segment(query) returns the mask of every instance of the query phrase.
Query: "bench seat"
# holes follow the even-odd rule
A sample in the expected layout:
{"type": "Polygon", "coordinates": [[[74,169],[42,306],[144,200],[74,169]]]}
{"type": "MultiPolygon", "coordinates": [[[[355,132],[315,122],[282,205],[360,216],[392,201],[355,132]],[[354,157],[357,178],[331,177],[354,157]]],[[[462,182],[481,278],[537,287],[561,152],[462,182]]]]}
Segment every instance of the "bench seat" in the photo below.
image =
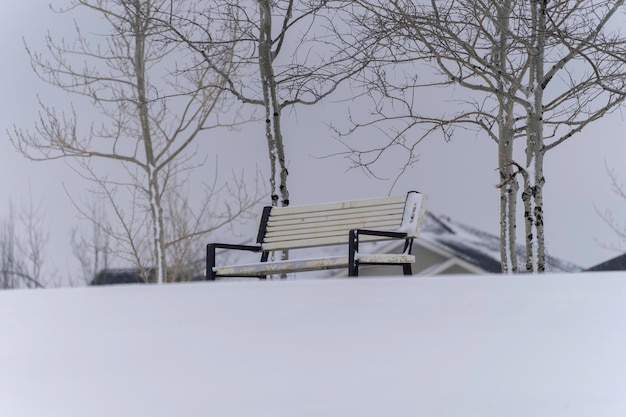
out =
{"type": "MultiPolygon", "coordinates": [[[[349,264],[349,256],[336,256],[332,257],[305,259],[301,259],[267,262],[261,262],[242,265],[232,265],[211,268],[218,276],[227,277],[256,277],[276,274],[302,272],[320,270],[348,268],[349,264]]],[[[357,254],[357,259],[360,264],[394,264],[398,265],[407,264],[411,264],[415,262],[415,256],[406,254],[369,254],[361,255],[357,254]]]]}

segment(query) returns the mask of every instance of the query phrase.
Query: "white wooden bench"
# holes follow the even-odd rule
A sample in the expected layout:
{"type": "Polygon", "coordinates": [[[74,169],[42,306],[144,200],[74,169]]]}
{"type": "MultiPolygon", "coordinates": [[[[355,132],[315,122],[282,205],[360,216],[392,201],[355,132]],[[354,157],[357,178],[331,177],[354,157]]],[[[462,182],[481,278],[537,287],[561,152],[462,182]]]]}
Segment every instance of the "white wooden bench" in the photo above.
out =
{"type": "Polygon", "coordinates": [[[207,244],[206,267],[205,273],[208,280],[214,280],[218,277],[251,277],[265,279],[269,275],[318,270],[348,268],[349,276],[358,276],[359,265],[391,265],[402,266],[405,275],[412,275],[411,264],[416,261],[411,253],[412,241],[420,234],[427,200],[427,196],[413,190],[405,196],[389,197],[365,200],[341,202],[303,206],[281,207],[265,207],[261,216],[260,225],[255,245],[246,245],[214,243],[207,244]],[[346,255],[311,259],[294,259],[275,261],[268,261],[271,252],[303,248],[307,248],[346,244],[346,255]],[[260,262],[242,265],[216,266],[216,249],[227,249],[257,252],[261,254],[260,262]],[[359,243],[366,241],[388,240],[401,239],[405,240],[403,252],[398,254],[365,254],[359,252],[359,243]]]}

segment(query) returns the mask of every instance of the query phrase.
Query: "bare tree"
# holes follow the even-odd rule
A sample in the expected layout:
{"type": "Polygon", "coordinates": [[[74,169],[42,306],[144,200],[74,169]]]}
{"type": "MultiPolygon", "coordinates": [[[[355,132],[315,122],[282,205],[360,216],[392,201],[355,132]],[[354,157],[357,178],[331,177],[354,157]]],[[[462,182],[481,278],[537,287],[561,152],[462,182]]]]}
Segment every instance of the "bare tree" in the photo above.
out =
{"type": "Polygon", "coordinates": [[[43,287],[42,283],[51,280],[52,276],[52,271],[47,271],[48,277],[44,277],[44,272],[43,268],[46,260],[46,249],[49,239],[49,234],[46,227],[46,216],[41,206],[36,206],[33,201],[32,197],[29,196],[28,203],[21,209],[19,217],[19,222],[22,226],[21,238],[18,247],[24,260],[26,274],[32,278],[27,281],[27,287],[43,287]]]}
{"type": "Polygon", "coordinates": [[[225,0],[200,2],[206,12],[194,11],[194,19],[186,21],[179,19],[173,29],[181,40],[202,57],[206,64],[214,70],[219,70],[215,59],[220,56],[220,47],[209,41],[217,31],[233,34],[230,43],[236,60],[244,70],[236,76],[223,74],[226,79],[225,88],[232,96],[244,103],[263,108],[264,133],[267,142],[271,173],[269,178],[273,205],[289,206],[288,173],[284,138],[281,123],[284,110],[299,105],[311,106],[317,104],[336,91],[339,86],[356,74],[367,64],[367,57],[376,42],[359,43],[359,48],[351,47],[357,43],[349,41],[353,34],[346,30],[342,32],[335,26],[341,15],[350,9],[352,2],[332,1],[259,0],[244,2],[225,0]],[[205,35],[199,38],[188,32],[188,27],[202,27],[205,35]],[[336,33],[344,36],[343,42],[337,38],[336,33]]]}
{"type": "Polygon", "coordinates": [[[83,284],[88,284],[100,270],[105,270],[109,268],[109,260],[112,251],[110,234],[104,231],[110,230],[110,226],[108,222],[103,208],[98,201],[94,201],[90,204],[87,219],[90,233],[86,234],[80,230],[78,226],[74,227],[71,232],[70,243],[74,257],[78,260],[80,267],[80,276],[79,281],[83,284]]]}
{"type": "Polygon", "coordinates": [[[49,236],[45,226],[46,221],[45,214],[40,207],[36,207],[33,203],[32,198],[29,198],[28,204],[20,210],[20,214],[16,216],[16,211],[12,203],[9,204],[9,216],[0,222],[0,288],[4,289],[19,288],[43,288],[45,282],[50,282],[52,278],[52,271],[44,272],[45,256],[45,251],[49,236]]]}
{"type": "MultiPolygon", "coordinates": [[[[595,209],[599,216],[611,229],[614,233],[617,239],[617,243],[610,244],[602,243],[600,244],[605,248],[618,251],[623,253],[626,247],[626,223],[621,216],[616,216],[610,209],[601,209],[596,206],[595,209]]],[[[606,167],[607,172],[613,193],[623,202],[626,202],[626,187],[623,182],[618,177],[615,171],[607,166],[606,167]]]]}
{"type": "Polygon", "coordinates": [[[436,0],[420,3],[401,0],[381,1],[361,0],[362,13],[352,18],[353,26],[360,26],[363,36],[385,34],[367,87],[375,104],[375,119],[356,123],[347,134],[366,126],[378,123],[393,123],[397,126],[383,146],[363,151],[350,149],[356,165],[371,169],[385,152],[399,145],[408,155],[405,167],[415,162],[415,148],[421,139],[439,132],[446,139],[455,134],[455,126],[483,132],[497,144],[500,197],[501,255],[503,272],[517,272],[516,218],[518,197],[523,204],[526,248],[525,271],[545,271],[543,190],[545,179],[543,171],[545,154],[621,105],[625,97],[624,47],[626,40],[611,23],[622,6],[624,1],[607,0],[580,2],[529,0],[436,0]],[[423,93],[434,87],[456,88],[461,110],[438,115],[418,106],[423,93]],[[523,183],[520,197],[518,177],[523,183]],[[516,151],[515,142],[525,147],[516,151]]]}
{"type": "Polygon", "coordinates": [[[212,67],[202,66],[165,38],[168,28],[161,23],[163,15],[180,9],[185,2],[160,0],[74,0],[64,12],[76,9],[93,13],[105,22],[104,35],[86,35],[77,24],[74,42],[56,41],[48,35],[46,55],[27,48],[34,70],[45,81],[76,96],[80,106],[87,104],[100,115],[100,120],[89,124],[84,122],[89,116],[72,108],[69,114],[41,102],[40,120],[32,131],[15,127],[10,136],[14,145],[27,157],[36,160],[66,158],[78,174],[92,183],[91,191],[109,207],[111,226],[98,226],[116,242],[113,254],[138,266],[149,281],[154,274],[159,283],[171,280],[168,263],[177,262],[171,249],[176,242],[207,234],[236,220],[260,199],[257,189],[249,194],[244,184],[235,192],[229,193],[227,187],[214,181],[201,188],[201,197],[194,207],[195,225],[182,236],[168,224],[178,214],[170,211],[169,202],[182,197],[176,187],[191,180],[191,172],[207,163],[207,158],[199,152],[198,139],[207,135],[209,130],[235,123],[232,119],[225,124],[221,119],[230,108],[222,95],[227,80],[224,75],[232,74],[236,69],[231,48],[224,48],[212,67]],[[225,214],[213,216],[214,202],[219,197],[221,202],[230,201],[231,209],[225,214]]]}
{"type": "MultiPolygon", "coordinates": [[[[267,145],[270,170],[269,181],[272,205],[288,206],[290,202],[288,179],[289,174],[285,139],[282,127],[284,111],[299,106],[309,106],[316,105],[335,92],[340,85],[359,72],[367,63],[367,57],[375,42],[359,43],[359,48],[352,47],[356,42],[348,41],[352,35],[349,31],[339,32],[335,25],[341,14],[352,7],[352,2],[339,1],[251,0],[247,2],[227,0],[213,0],[194,3],[191,19],[170,18],[170,26],[177,36],[177,40],[185,43],[202,58],[208,67],[221,73],[225,79],[224,89],[233,97],[245,104],[263,109],[264,134],[267,145]],[[236,74],[227,74],[219,69],[219,60],[225,45],[229,45],[241,71],[236,74]],[[233,35],[227,43],[217,44],[212,41],[217,33],[228,33],[233,35]],[[343,34],[343,41],[328,34],[343,34]],[[197,36],[201,31],[203,36],[197,36]]],[[[285,260],[289,255],[284,251],[281,256],[285,260]]]]}

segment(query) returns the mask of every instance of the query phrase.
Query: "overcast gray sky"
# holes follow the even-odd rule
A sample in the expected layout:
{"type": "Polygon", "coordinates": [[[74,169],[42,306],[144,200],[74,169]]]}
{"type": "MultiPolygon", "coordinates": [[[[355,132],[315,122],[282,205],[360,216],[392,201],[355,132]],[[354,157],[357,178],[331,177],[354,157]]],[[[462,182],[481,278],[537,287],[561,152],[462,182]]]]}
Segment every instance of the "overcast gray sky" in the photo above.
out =
{"type": "MultiPolygon", "coordinates": [[[[54,257],[56,271],[62,276],[73,263],[69,246],[69,231],[79,220],[63,189],[63,184],[79,196],[83,185],[66,165],[60,161],[37,163],[27,161],[13,149],[4,130],[16,124],[23,128],[32,126],[37,117],[37,94],[56,106],[69,106],[70,98],[64,93],[53,90],[33,75],[22,42],[22,36],[36,49],[41,49],[46,31],[59,36],[67,33],[68,18],[50,13],[46,3],[5,0],[0,22],[3,63],[0,67],[0,76],[3,81],[0,121],[3,128],[0,145],[1,194],[0,215],[6,215],[10,199],[18,206],[32,193],[35,202],[45,206],[50,226],[49,257],[54,257]]],[[[626,182],[624,120],[618,112],[606,118],[548,154],[546,162],[545,211],[547,247],[549,253],[585,267],[601,262],[619,254],[601,247],[597,241],[609,244],[618,241],[613,233],[596,214],[594,206],[612,210],[616,216],[625,213],[626,201],[621,201],[612,194],[604,165],[605,161],[626,182]]],[[[421,159],[400,181],[393,192],[401,194],[413,188],[430,195],[429,209],[438,214],[443,214],[494,234],[498,232],[498,206],[496,145],[483,138],[460,134],[450,143],[444,143],[433,137],[420,147],[421,159]]],[[[287,153],[289,161],[292,204],[301,204],[373,197],[387,194],[392,183],[369,178],[356,170],[346,172],[349,163],[341,158],[316,158],[342,149],[325,125],[346,116],[346,103],[337,103],[302,109],[284,116],[287,153]]],[[[258,164],[264,170],[267,164],[263,126],[250,125],[237,132],[222,132],[212,143],[220,143],[219,159],[222,169],[258,164]]],[[[441,91],[434,91],[425,101],[441,100],[441,91]]],[[[213,168],[209,167],[198,175],[211,175],[213,168]]],[[[396,169],[390,164],[389,173],[396,169]]]]}

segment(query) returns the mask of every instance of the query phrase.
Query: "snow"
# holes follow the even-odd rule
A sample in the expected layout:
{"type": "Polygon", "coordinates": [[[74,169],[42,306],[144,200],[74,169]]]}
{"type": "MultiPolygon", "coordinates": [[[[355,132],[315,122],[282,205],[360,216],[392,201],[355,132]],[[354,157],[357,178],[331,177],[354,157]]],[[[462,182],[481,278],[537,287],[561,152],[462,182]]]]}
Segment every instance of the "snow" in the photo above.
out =
{"type": "Polygon", "coordinates": [[[588,416],[626,416],[626,361],[623,353],[626,347],[626,272],[514,276],[442,276],[427,278],[400,278],[224,282],[165,285],[143,285],[69,289],[0,292],[0,417],[246,416],[268,417],[493,416],[521,417],[588,416]]]}
{"type": "Polygon", "coordinates": [[[407,199],[405,205],[405,212],[403,216],[401,224],[397,231],[403,233],[405,233],[410,236],[414,236],[419,233],[422,224],[425,211],[425,208],[428,197],[425,195],[415,191],[412,191],[407,194],[407,199]]]}

